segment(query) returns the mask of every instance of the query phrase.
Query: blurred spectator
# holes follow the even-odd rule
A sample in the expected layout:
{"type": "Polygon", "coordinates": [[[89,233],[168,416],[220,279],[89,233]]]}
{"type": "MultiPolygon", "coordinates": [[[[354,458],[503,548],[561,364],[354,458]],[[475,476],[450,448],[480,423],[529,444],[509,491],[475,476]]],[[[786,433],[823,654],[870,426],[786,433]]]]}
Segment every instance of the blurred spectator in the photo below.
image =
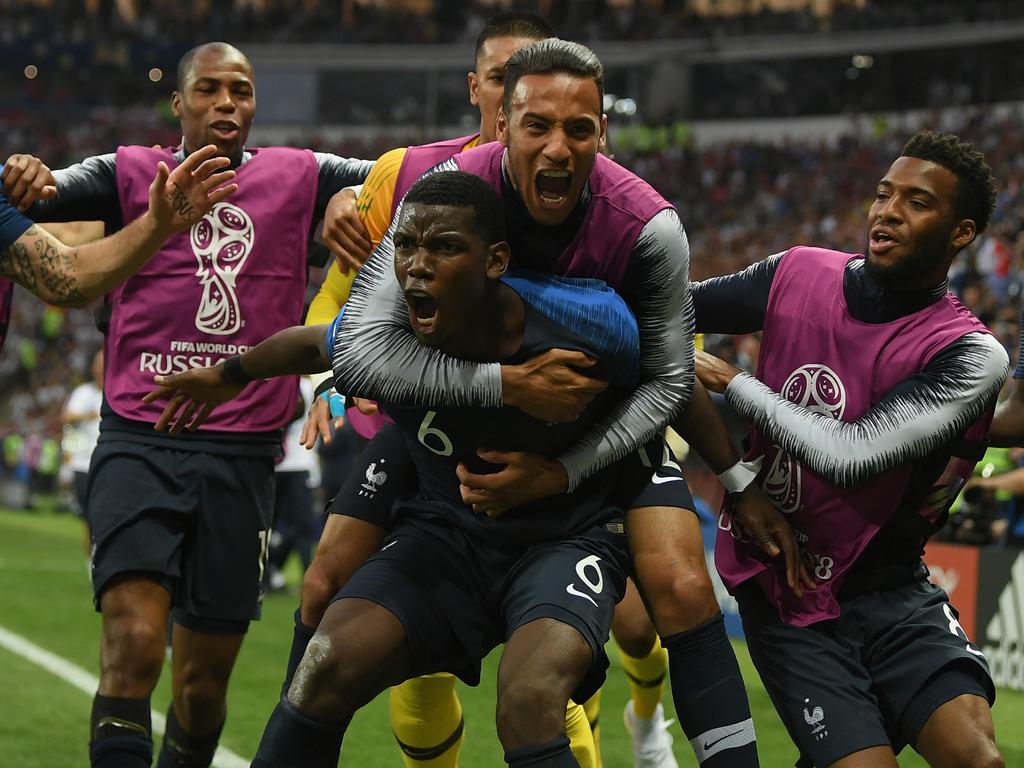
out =
{"type": "Polygon", "coordinates": [[[312,559],[322,526],[316,518],[314,507],[314,490],[321,485],[320,461],[317,452],[305,449],[300,443],[303,422],[314,397],[313,386],[307,376],[300,379],[300,397],[296,407],[295,419],[287,426],[283,441],[284,458],[275,465],[275,499],[272,528],[264,580],[267,591],[281,591],[286,585],[283,569],[288,558],[294,551],[299,557],[304,571],[312,559]]]}
{"type": "Polygon", "coordinates": [[[963,495],[951,511],[951,528],[954,532],[954,540],[976,543],[989,543],[994,540],[1010,546],[1024,547],[1024,467],[1020,466],[1024,459],[1024,453],[1019,449],[990,448],[984,459],[978,466],[963,495]],[[966,528],[967,535],[955,535],[966,528]]]}
{"type": "Polygon", "coordinates": [[[88,485],[88,475],[91,456],[99,436],[100,410],[102,405],[103,365],[103,351],[95,352],[90,369],[91,379],[77,386],[69,396],[63,410],[63,438],[61,444],[63,455],[62,469],[67,470],[73,495],[72,508],[85,524],[85,551],[89,553],[90,543],[87,513],[88,485]]]}

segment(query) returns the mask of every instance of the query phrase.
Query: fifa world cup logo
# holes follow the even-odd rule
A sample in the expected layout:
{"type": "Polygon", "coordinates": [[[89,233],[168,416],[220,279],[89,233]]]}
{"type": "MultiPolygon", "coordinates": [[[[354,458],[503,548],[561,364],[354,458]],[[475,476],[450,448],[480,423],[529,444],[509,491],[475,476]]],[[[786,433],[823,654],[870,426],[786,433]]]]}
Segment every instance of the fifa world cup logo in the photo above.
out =
{"type": "Polygon", "coordinates": [[[220,202],[190,229],[190,242],[199,264],[196,275],[204,289],[196,315],[196,328],[201,332],[214,335],[231,335],[240,329],[242,322],[236,290],[236,279],[254,245],[254,227],[248,214],[240,208],[228,203],[220,202]]]}
{"type": "MultiPolygon", "coordinates": [[[[844,413],[847,399],[844,385],[838,375],[828,367],[820,364],[809,364],[800,367],[789,376],[780,392],[787,400],[815,412],[821,413],[839,420],[844,413]]],[[[766,494],[783,512],[790,514],[798,510],[801,503],[801,466],[788,452],[778,450],[762,484],[766,494]]]]}

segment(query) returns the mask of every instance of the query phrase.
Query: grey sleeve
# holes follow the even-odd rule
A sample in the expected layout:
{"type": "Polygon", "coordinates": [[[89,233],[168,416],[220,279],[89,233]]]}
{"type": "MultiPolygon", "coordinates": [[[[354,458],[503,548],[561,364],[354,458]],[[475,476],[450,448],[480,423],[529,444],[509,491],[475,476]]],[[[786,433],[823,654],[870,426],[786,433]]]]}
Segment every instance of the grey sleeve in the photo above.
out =
{"type": "Polygon", "coordinates": [[[374,161],[344,158],[329,153],[313,152],[318,168],[318,181],[313,220],[314,224],[323,218],[327,205],[333,195],[347,187],[362,184],[374,166],[374,161]]]}
{"type": "Polygon", "coordinates": [[[109,233],[124,226],[116,180],[116,154],[110,153],[90,157],[67,168],[54,171],[57,184],[57,195],[53,200],[38,201],[30,207],[27,215],[37,222],[104,221],[109,233]]]}
{"type": "Polygon", "coordinates": [[[785,251],[758,262],[737,273],[708,279],[691,285],[696,317],[696,333],[739,334],[752,333],[763,330],[769,297],[775,273],[785,251]]]}
{"type": "Polygon", "coordinates": [[[654,216],[643,229],[633,250],[628,275],[621,292],[636,316],[640,334],[641,383],[631,395],[597,423],[578,444],[558,458],[567,471],[571,491],[580,481],[635,450],[665,428],[672,418],[688,404],[695,378],[693,341],[694,313],[688,282],[689,251],[687,238],[675,209],[666,209],[654,216]]]}
{"type": "MultiPolygon", "coordinates": [[[[500,365],[471,363],[444,355],[421,345],[412,333],[404,299],[394,274],[392,235],[402,208],[399,204],[388,231],[357,275],[335,337],[333,367],[337,390],[348,395],[365,397],[396,405],[457,406],[461,405],[498,406],[502,403],[500,365]]],[[[450,159],[430,171],[457,170],[456,161],[450,159]]]]}
{"type": "Polygon", "coordinates": [[[903,381],[856,421],[846,423],[790,402],[747,373],[736,376],[725,391],[728,402],[763,433],[806,466],[839,487],[850,487],[896,466],[921,459],[960,434],[993,405],[1007,375],[1008,355],[996,339],[989,334],[968,333],[939,352],[921,372],[903,381]]]}

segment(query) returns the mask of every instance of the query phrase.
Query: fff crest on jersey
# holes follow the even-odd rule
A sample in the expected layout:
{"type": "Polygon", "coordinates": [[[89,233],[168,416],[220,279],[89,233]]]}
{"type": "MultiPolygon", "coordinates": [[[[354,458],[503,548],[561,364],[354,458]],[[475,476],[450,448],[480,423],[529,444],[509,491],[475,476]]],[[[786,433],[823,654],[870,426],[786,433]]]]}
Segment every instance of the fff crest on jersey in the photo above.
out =
{"type": "Polygon", "coordinates": [[[229,335],[238,331],[243,323],[236,288],[236,280],[253,248],[255,234],[252,220],[244,210],[230,203],[222,202],[217,204],[190,229],[190,243],[198,262],[197,276],[203,289],[195,320],[197,330],[210,335],[229,335]]]}
{"type": "MultiPolygon", "coordinates": [[[[781,394],[789,401],[806,409],[840,420],[847,404],[847,394],[842,381],[835,371],[823,364],[806,364],[793,371],[782,386],[781,394]]],[[[763,488],[766,494],[784,513],[791,514],[799,509],[801,504],[802,467],[788,452],[778,449],[763,482],[763,488]]]]}

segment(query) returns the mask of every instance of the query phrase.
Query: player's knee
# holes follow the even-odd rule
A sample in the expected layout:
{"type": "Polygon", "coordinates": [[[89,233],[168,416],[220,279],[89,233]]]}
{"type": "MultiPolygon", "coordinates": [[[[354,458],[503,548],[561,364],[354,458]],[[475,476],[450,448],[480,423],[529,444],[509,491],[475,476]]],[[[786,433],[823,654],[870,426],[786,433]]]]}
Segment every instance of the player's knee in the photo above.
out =
{"type": "Polygon", "coordinates": [[[636,658],[643,658],[651,652],[658,638],[655,628],[645,611],[620,615],[620,611],[616,611],[613,623],[613,635],[620,649],[629,656],[636,658]]]}
{"type": "Polygon", "coordinates": [[[365,688],[365,676],[351,655],[340,653],[328,635],[318,631],[311,640],[295,674],[292,684],[287,694],[288,701],[301,710],[323,720],[341,719],[354,713],[360,702],[368,698],[365,688]]]}
{"type": "Polygon", "coordinates": [[[994,740],[986,738],[983,743],[978,745],[972,750],[971,754],[964,757],[964,761],[960,764],[965,768],[1005,768],[1005,763],[994,740]]]}
{"type": "Polygon", "coordinates": [[[105,678],[112,678],[129,685],[158,679],[162,669],[167,638],[165,630],[139,617],[126,615],[105,621],[101,667],[105,678]]]}
{"type": "Polygon", "coordinates": [[[637,562],[637,573],[641,575],[641,586],[651,609],[658,632],[663,636],[685,630],[702,622],[713,616],[719,609],[710,577],[703,562],[697,564],[656,556],[649,556],[644,563],[637,562]]]}
{"type": "Polygon", "coordinates": [[[507,749],[514,749],[554,738],[565,729],[565,711],[568,697],[560,686],[550,681],[546,685],[541,681],[524,676],[504,683],[499,688],[497,706],[497,732],[502,745],[507,749]]]}

